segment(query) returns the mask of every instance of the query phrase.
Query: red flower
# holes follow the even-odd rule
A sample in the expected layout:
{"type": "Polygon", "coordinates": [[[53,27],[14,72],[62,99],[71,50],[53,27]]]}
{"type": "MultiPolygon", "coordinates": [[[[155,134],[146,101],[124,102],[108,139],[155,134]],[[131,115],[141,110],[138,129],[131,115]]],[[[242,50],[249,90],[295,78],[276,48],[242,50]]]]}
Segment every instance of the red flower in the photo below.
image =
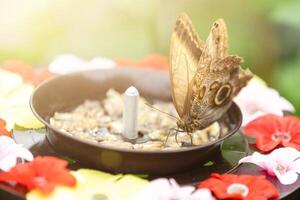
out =
{"type": "Polygon", "coordinates": [[[246,135],[251,136],[256,138],[256,147],[260,150],[264,152],[270,151],[278,146],[291,147],[295,148],[300,151],[300,119],[296,117],[292,116],[286,116],[284,117],[272,115],[266,115],[256,119],[249,123],[244,127],[244,131],[246,135]]]}
{"type": "Polygon", "coordinates": [[[7,60],[2,64],[1,68],[5,68],[4,69],[18,74],[22,76],[25,81],[32,84],[36,86],[45,80],[46,80],[56,75],[52,73],[46,68],[33,68],[32,66],[17,60],[7,60]]]}
{"type": "Polygon", "coordinates": [[[262,176],[241,175],[227,174],[219,175],[221,174],[212,174],[210,178],[206,180],[199,184],[198,188],[207,188],[211,190],[217,199],[232,199],[255,200],[262,200],[275,199],[279,197],[279,193],[274,185],[273,185],[262,176]]]}
{"type": "Polygon", "coordinates": [[[23,164],[19,164],[13,168],[8,172],[0,173],[0,181],[13,181],[19,184],[26,186],[30,190],[34,189],[38,189],[45,193],[50,193],[58,183],[59,185],[76,186],[76,179],[71,175],[66,167],[68,163],[64,160],[53,157],[37,157],[31,162],[23,164]]]}
{"type": "Polygon", "coordinates": [[[6,127],[6,122],[4,120],[0,119],[0,137],[2,135],[6,136],[11,137],[11,133],[8,131],[7,131],[5,127],[6,127]]]}
{"type": "Polygon", "coordinates": [[[151,54],[153,55],[149,55],[139,60],[135,61],[130,60],[126,59],[120,59],[116,61],[119,67],[137,67],[150,68],[154,69],[161,70],[165,71],[169,69],[168,65],[168,61],[166,57],[162,55],[156,54],[151,54]]]}

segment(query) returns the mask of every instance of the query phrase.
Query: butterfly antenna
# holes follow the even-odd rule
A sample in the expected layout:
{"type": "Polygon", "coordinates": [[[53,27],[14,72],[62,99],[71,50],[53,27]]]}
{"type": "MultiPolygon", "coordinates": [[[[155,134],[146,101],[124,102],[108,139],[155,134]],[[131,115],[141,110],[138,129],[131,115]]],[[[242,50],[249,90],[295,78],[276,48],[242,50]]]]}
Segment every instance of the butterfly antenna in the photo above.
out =
{"type": "Polygon", "coordinates": [[[178,120],[180,119],[168,113],[163,111],[156,108],[152,105],[147,102],[145,102],[146,105],[155,110],[165,114],[169,116],[170,117],[174,118],[174,119],[178,120]]]}

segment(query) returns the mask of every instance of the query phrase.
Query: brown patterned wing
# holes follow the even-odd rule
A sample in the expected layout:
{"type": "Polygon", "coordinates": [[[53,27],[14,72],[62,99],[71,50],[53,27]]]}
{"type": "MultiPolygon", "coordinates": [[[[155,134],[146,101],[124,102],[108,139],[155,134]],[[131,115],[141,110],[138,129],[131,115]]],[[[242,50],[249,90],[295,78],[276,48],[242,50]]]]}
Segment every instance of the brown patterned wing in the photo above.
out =
{"type": "Polygon", "coordinates": [[[202,49],[204,48],[204,44],[199,38],[194,30],[190,20],[186,14],[181,14],[176,22],[175,28],[172,34],[171,40],[170,55],[170,76],[172,88],[172,95],[174,104],[178,113],[180,117],[183,117],[187,110],[189,105],[188,102],[188,94],[191,86],[191,82],[195,75],[197,71],[198,63],[200,57],[202,53],[202,49]]]}
{"type": "Polygon", "coordinates": [[[192,123],[195,129],[201,129],[206,127],[218,119],[227,111],[231,104],[234,96],[245,86],[252,76],[249,70],[244,70],[239,66],[242,62],[242,58],[235,56],[227,56],[227,45],[228,39],[226,26],[223,20],[219,19],[214,24],[209,35],[199,61],[199,67],[193,81],[192,93],[190,98],[190,115],[192,119],[192,123]]]}
{"type": "Polygon", "coordinates": [[[214,22],[213,26],[209,35],[206,42],[207,46],[208,53],[214,61],[225,58],[227,55],[228,43],[228,39],[227,28],[225,23],[223,19],[218,19],[218,20],[214,22]]]}

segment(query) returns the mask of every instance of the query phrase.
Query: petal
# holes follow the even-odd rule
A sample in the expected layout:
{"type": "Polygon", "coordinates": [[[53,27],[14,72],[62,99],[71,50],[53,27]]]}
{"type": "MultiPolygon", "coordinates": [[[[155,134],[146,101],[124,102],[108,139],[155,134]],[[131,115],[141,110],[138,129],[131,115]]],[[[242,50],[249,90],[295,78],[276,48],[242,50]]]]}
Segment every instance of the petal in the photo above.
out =
{"type": "Polygon", "coordinates": [[[247,133],[248,131],[250,135],[252,132],[256,132],[257,134],[267,134],[265,135],[273,134],[273,132],[277,130],[278,126],[279,124],[280,126],[279,120],[280,122],[281,117],[272,114],[269,114],[262,116],[250,122],[244,129],[247,133]],[[259,130],[261,133],[257,133],[259,130]]]}
{"type": "Polygon", "coordinates": [[[297,159],[290,165],[292,170],[298,173],[299,175],[300,173],[300,159],[299,158],[297,159]]]}
{"type": "Polygon", "coordinates": [[[276,149],[270,154],[269,155],[271,159],[280,163],[288,165],[292,163],[298,158],[300,157],[300,152],[295,149],[295,148],[290,147],[286,147],[284,148],[280,148],[276,149]]]}
{"type": "Polygon", "coordinates": [[[205,188],[201,189],[196,190],[192,195],[191,194],[190,200],[215,200],[215,199],[212,194],[210,190],[205,188]]]}
{"type": "Polygon", "coordinates": [[[253,176],[243,180],[250,180],[247,186],[248,186],[250,192],[249,193],[245,200],[260,200],[273,199],[277,199],[280,195],[280,194],[276,187],[264,177],[262,176],[253,176]]]}
{"type": "Polygon", "coordinates": [[[40,189],[43,193],[48,193],[54,189],[55,185],[59,184],[60,185],[74,186],[76,182],[74,178],[66,167],[67,163],[66,161],[53,157],[49,157],[38,157],[31,162],[30,163],[20,164],[13,168],[7,173],[0,173],[0,181],[14,181],[25,186],[29,189],[40,189]]]}
{"type": "Polygon", "coordinates": [[[300,137],[296,139],[291,138],[293,139],[289,142],[282,143],[282,145],[286,147],[290,147],[298,150],[299,152],[300,150],[300,137]]]}
{"type": "Polygon", "coordinates": [[[275,199],[279,197],[279,193],[275,187],[275,186],[270,183],[264,176],[240,175],[226,174],[220,175],[216,174],[216,175],[213,174],[210,178],[202,182],[198,187],[205,188],[204,186],[206,185],[209,187],[205,187],[211,190],[218,199],[247,199],[251,200],[262,199],[275,199]],[[237,183],[246,185],[249,189],[248,197],[244,198],[239,194],[236,193],[232,194],[228,194],[227,192],[227,188],[233,183],[237,183]],[[225,185],[225,188],[219,187],[221,185],[225,185]],[[221,182],[222,184],[219,183],[221,182]]]}
{"type": "Polygon", "coordinates": [[[60,159],[55,157],[47,156],[42,157],[38,156],[31,162],[32,168],[34,168],[38,176],[47,177],[51,177],[57,173],[58,173],[66,168],[67,164],[67,161],[60,159]]]}
{"type": "Polygon", "coordinates": [[[266,113],[264,113],[260,111],[256,111],[258,112],[254,112],[253,114],[246,114],[242,112],[243,116],[242,128],[243,127],[244,127],[250,122],[261,116],[262,116],[266,113]]]}
{"type": "Polygon", "coordinates": [[[2,145],[7,145],[16,144],[14,140],[11,138],[7,136],[0,136],[0,145],[1,143],[0,147],[4,146],[2,145]]]}
{"type": "Polygon", "coordinates": [[[279,101],[278,99],[278,103],[279,103],[282,110],[285,111],[291,112],[295,112],[295,109],[293,105],[286,99],[282,97],[280,97],[279,101]]]}
{"type": "Polygon", "coordinates": [[[8,107],[3,109],[1,109],[1,116],[6,120],[8,124],[7,127],[9,130],[13,129],[15,125],[28,129],[38,129],[44,127],[44,126],[34,115],[31,110],[29,105],[26,104],[22,105],[20,103],[20,105],[8,107]]]}
{"type": "Polygon", "coordinates": [[[33,159],[33,154],[27,149],[23,147],[17,146],[14,150],[14,154],[13,154],[16,158],[20,158],[24,159],[28,161],[32,161],[33,159]]]}
{"type": "Polygon", "coordinates": [[[271,135],[269,136],[260,136],[260,135],[256,137],[256,147],[260,150],[264,152],[268,152],[272,150],[280,144],[280,141],[276,141],[272,140],[271,135]]]}
{"type": "Polygon", "coordinates": [[[59,173],[56,173],[55,175],[48,178],[48,181],[54,183],[54,184],[65,185],[71,186],[71,187],[76,185],[76,181],[73,175],[70,174],[68,170],[63,170],[59,173]]]}
{"type": "Polygon", "coordinates": [[[6,128],[6,122],[2,119],[0,117],[0,135],[2,135],[6,136],[11,137],[11,132],[9,132],[6,128]]]}
{"type": "Polygon", "coordinates": [[[107,58],[100,57],[95,57],[97,58],[93,58],[91,61],[87,63],[87,69],[107,69],[115,67],[116,65],[115,61],[112,60],[107,58]]]}
{"type": "Polygon", "coordinates": [[[272,170],[273,168],[276,164],[275,160],[272,160],[270,156],[261,154],[257,152],[254,152],[253,155],[242,158],[239,162],[240,163],[252,163],[257,165],[267,171],[269,175],[274,175],[273,171],[272,170]]]}
{"type": "Polygon", "coordinates": [[[78,71],[81,67],[86,65],[86,62],[80,58],[74,55],[70,54],[63,54],[58,56],[49,64],[48,68],[50,72],[58,74],[66,74],[71,72],[78,71]]]}
{"type": "Polygon", "coordinates": [[[0,160],[0,168],[1,170],[6,172],[10,170],[10,169],[16,165],[17,161],[17,160],[15,156],[6,156],[5,158],[0,160]]]}
{"type": "Polygon", "coordinates": [[[170,179],[169,180],[169,184],[170,184],[172,188],[180,188],[180,187],[176,181],[174,181],[176,180],[172,178],[170,179]]]}
{"type": "Polygon", "coordinates": [[[58,56],[50,63],[48,68],[50,72],[58,74],[65,74],[78,71],[96,69],[103,69],[112,68],[116,66],[116,64],[114,61],[107,58],[97,57],[88,62],[74,55],[70,54],[63,54],[58,56]]]}
{"type": "Polygon", "coordinates": [[[173,179],[169,179],[170,185],[173,191],[173,194],[171,198],[178,199],[176,198],[181,199],[186,199],[191,196],[192,192],[196,189],[192,186],[186,186],[180,187],[177,182],[173,179]]]}
{"type": "Polygon", "coordinates": [[[284,131],[286,131],[290,133],[291,134],[293,134],[294,131],[299,132],[300,124],[300,119],[294,116],[290,115],[289,116],[285,116],[282,120],[284,125],[284,131]]]}
{"type": "Polygon", "coordinates": [[[165,178],[158,178],[160,179],[153,180],[140,191],[135,194],[131,199],[132,200],[138,200],[142,199],[149,200],[168,199],[170,199],[173,194],[169,180],[165,178]],[[160,192],[163,191],[165,192],[160,192]]]}
{"type": "MultiPolygon", "coordinates": [[[[30,151],[15,143],[15,142],[13,139],[6,136],[0,136],[0,161],[7,158],[8,157],[10,157],[9,160],[15,160],[18,158],[22,158],[29,161],[33,160],[33,156],[30,151]]],[[[15,162],[11,162],[9,163],[13,163],[17,164],[15,162]]]]}
{"type": "Polygon", "coordinates": [[[0,97],[4,97],[10,93],[16,88],[22,84],[22,77],[15,73],[10,72],[5,70],[0,69],[0,97]]]}
{"type": "Polygon", "coordinates": [[[6,70],[20,75],[27,83],[30,83],[34,85],[37,85],[43,81],[53,76],[54,75],[47,70],[49,69],[43,68],[34,68],[30,65],[28,65],[22,62],[13,60],[11,61],[5,61],[2,65],[1,67],[6,70]]]}
{"type": "Polygon", "coordinates": [[[29,100],[34,88],[32,85],[28,84],[22,84],[16,88],[10,93],[4,97],[0,99],[0,116],[7,122],[6,129],[11,130],[16,124],[22,127],[34,129],[43,127],[43,124],[39,121],[36,118],[33,114],[28,103],[29,100]]]}
{"type": "Polygon", "coordinates": [[[26,163],[24,164],[19,164],[17,165],[9,171],[4,173],[0,173],[0,181],[3,182],[8,181],[12,181],[17,183],[23,185],[29,189],[31,189],[35,188],[35,183],[33,182],[35,175],[34,169],[30,168],[30,163],[26,163]]]}
{"type": "Polygon", "coordinates": [[[191,186],[184,186],[182,187],[178,190],[176,191],[175,189],[174,194],[176,195],[172,195],[174,196],[170,198],[172,199],[173,198],[175,199],[179,198],[177,199],[189,199],[191,196],[193,192],[194,190],[195,192],[195,188],[191,186]]]}
{"type": "Polygon", "coordinates": [[[206,188],[212,191],[215,196],[220,199],[224,199],[229,198],[232,196],[227,193],[227,189],[230,184],[234,182],[237,176],[235,175],[228,174],[224,175],[216,174],[212,174],[210,178],[204,181],[199,184],[198,189],[205,188],[206,188]]]}
{"type": "Polygon", "coordinates": [[[267,88],[261,92],[260,98],[258,101],[260,102],[258,110],[262,110],[264,112],[268,114],[272,114],[280,116],[284,116],[283,115],[282,107],[279,101],[280,99],[279,93],[275,90],[270,88],[267,88]]]}
{"type": "Polygon", "coordinates": [[[265,159],[265,155],[261,154],[257,152],[254,152],[252,155],[244,157],[245,158],[240,159],[239,164],[242,163],[251,163],[255,164],[259,166],[261,166],[262,162],[263,163],[265,159]]]}
{"type": "Polygon", "coordinates": [[[168,70],[168,62],[166,57],[158,54],[152,54],[140,59],[140,60],[135,61],[124,59],[119,59],[116,61],[118,66],[121,67],[142,67],[155,69],[162,70],[168,70]]]}
{"type": "Polygon", "coordinates": [[[276,176],[280,182],[281,184],[286,185],[292,184],[297,181],[298,175],[295,171],[286,171],[288,172],[281,174],[275,167],[273,170],[276,176]]]}
{"type": "Polygon", "coordinates": [[[117,192],[118,196],[125,198],[123,199],[128,199],[128,197],[130,197],[138,191],[142,190],[148,183],[148,181],[136,176],[132,175],[124,175],[123,177],[113,182],[114,183],[114,187],[111,187],[110,191],[113,193],[117,192]],[[130,187],[127,186],[130,185],[130,187]]]}
{"type": "MultiPolygon", "coordinates": [[[[71,172],[76,177],[77,183],[76,187],[68,187],[57,185],[50,195],[45,195],[37,190],[33,190],[26,194],[26,199],[31,200],[86,200],[97,199],[103,196],[103,198],[114,200],[119,199],[119,200],[132,199],[133,195],[137,195],[137,193],[142,191],[149,182],[135,176],[129,175],[121,176],[123,175],[113,175],[96,170],[80,169],[80,170],[71,172]]],[[[160,198],[151,198],[156,195],[152,193],[147,193],[147,194],[134,199],[141,200],[153,200],[160,198]]],[[[161,188],[163,192],[164,188],[161,188]]]]}

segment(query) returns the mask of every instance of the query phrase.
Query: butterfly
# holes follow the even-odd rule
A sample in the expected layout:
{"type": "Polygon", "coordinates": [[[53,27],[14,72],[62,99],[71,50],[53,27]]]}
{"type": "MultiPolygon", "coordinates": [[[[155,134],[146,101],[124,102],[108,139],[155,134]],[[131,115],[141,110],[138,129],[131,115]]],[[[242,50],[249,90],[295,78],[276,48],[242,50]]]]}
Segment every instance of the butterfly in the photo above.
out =
{"type": "Polygon", "coordinates": [[[169,70],[173,102],[180,119],[176,120],[178,128],[186,132],[191,133],[197,130],[205,128],[222,117],[232,104],[232,100],[247,83],[252,78],[252,74],[249,69],[245,70],[239,65],[244,61],[241,57],[227,54],[228,44],[228,38],[226,25],[223,19],[218,19],[213,25],[206,41],[202,41],[196,33],[191,21],[187,15],[183,12],[177,19],[174,30],[171,37],[170,56],[170,68],[169,70]]]}

